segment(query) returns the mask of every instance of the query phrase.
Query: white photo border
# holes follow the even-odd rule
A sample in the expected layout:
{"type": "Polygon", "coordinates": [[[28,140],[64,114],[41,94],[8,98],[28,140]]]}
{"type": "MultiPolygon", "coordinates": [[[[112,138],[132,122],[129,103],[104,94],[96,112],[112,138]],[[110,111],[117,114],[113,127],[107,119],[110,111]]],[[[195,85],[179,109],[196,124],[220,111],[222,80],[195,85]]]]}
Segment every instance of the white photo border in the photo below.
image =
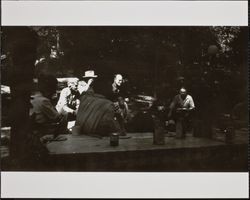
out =
{"type": "MultiPolygon", "coordinates": [[[[249,172],[239,173],[162,173],[130,173],[98,172],[94,173],[90,172],[1,172],[1,198],[8,198],[99,198],[127,198],[133,197],[148,198],[176,197],[183,198],[191,197],[194,198],[249,198],[249,172]]],[[[207,26],[248,26],[248,1],[191,1],[193,2],[182,1],[84,1],[1,1],[2,17],[2,26],[95,26],[207,26]]]]}
{"type": "Polygon", "coordinates": [[[125,26],[248,26],[248,1],[192,1],[193,2],[187,1],[2,1],[2,26],[18,26],[47,25],[51,26],[55,25],[62,26],[118,26],[116,25],[125,26]]]}

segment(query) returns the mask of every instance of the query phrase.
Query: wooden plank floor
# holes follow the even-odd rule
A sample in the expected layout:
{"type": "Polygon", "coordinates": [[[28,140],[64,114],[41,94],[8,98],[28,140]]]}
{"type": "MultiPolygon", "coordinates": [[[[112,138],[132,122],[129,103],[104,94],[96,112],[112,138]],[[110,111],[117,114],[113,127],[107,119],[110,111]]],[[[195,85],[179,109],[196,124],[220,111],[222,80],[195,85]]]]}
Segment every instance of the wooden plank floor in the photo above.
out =
{"type": "MultiPolygon", "coordinates": [[[[169,137],[166,133],[165,140],[165,145],[153,145],[153,133],[129,133],[128,135],[132,137],[128,139],[119,139],[119,146],[115,147],[110,146],[109,137],[98,138],[84,135],[79,136],[69,135],[63,135],[68,139],[64,141],[54,141],[48,144],[47,147],[49,150],[50,154],[73,154],[78,153],[82,154],[87,153],[110,152],[135,151],[151,150],[168,149],[191,148],[195,148],[215,146],[222,146],[227,144],[221,140],[223,139],[218,137],[218,140],[202,138],[193,137],[189,135],[184,139],[177,139],[174,137],[169,137]]],[[[234,140],[233,144],[247,144],[247,134],[242,135],[242,132],[238,131],[234,140]]]]}
{"type": "MultiPolygon", "coordinates": [[[[49,156],[43,160],[36,162],[31,161],[25,167],[21,166],[14,166],[10,163],[3,161],[2,170],[43,171],[118,171],[122,172],[131,171],[146,171],[184,171],[182,172],[195,171],[247,171],[247,159],[248,137],[248,131],[236,131],[236,136],[232,144],[226,144],[219,135],[216,139],[197,138],[189,135],[184,139],[178,139],[168,134],[165,135],[165,145],[153,145],[153,133],[128,133],[132,138],[119,140],[119,146],[115,147],[110,146],[109,136],[101,139],[84,135],[79,136],[69,135],[62,135],[68,139],[64,141],[54,141],[47,144],[49,152],[49,156]]],[[[8,148],[1,145],[1,154],[7,154],[8,148]]]]}
{"type": "Polygon", "coordinates": [[[82,154],[87,153],[110,152],[131,151],[150,150],[167,149],[190,148],[197,148],[207,146],[212,146],[225,145],[225,143],[218,141],[201,138],[196,138],[189,136],[184,139],[176,139],[173,137],[165,137],[165,145],[154,145],[153,140],[152,133],[132,133],[127,135],[132,136],[128,139],[119,139],[119,146],[115,147],[110,146],[109,137],[103,137],[102,139],[88,136],[84,135],[80,136],[68,135],[64,136],[68,139],[65,141],[54,141],[48,144],[47,147],[49,150],[50,154],[69,154],[80,153],[82,154]]]}

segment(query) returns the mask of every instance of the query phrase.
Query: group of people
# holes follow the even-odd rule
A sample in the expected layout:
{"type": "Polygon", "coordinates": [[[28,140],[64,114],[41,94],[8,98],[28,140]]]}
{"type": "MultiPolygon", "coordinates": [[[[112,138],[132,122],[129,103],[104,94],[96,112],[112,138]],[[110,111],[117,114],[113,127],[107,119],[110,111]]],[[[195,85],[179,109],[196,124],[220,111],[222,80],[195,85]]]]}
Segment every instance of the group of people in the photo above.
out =
{"type": "Polygon", "coordinates": [[[85,71],[85,75],[80,78],[68,78],[67,87],[62,90],[56,106],[53,106],[52,101],[52,96],[56,93],[57,85],[57,79],[51,75],[41,75],[38,79],[38,91],[32,98],[31,102],[32,106],[31,111],[31,116],[33,116],[33,128],[42,135],[45,134],[52,134],[56,137],[60,134],[69,133],[67,126],[68,122],[75,120],[75,124],[71,131],[72,134],[85,134],[93,136],[108,136],[110,133],[115,132],[119,133],[120,138],[129,138],[126,133],[124,122],[127,116],[128,108],[127,104],[121,90],[121,86],[123,82],[123,78],[121,74],[115,74],[113,82],[110,86],[109,94],[105,96],[94,92],[93,83],[98,76],[97,76],[93,70],[85,71]]]}
{"type": "MultiPolygon", "coordinates": [[[[51,100],[57,89],[57,79],[51,75],[41,75],[38,79],[38,91],[33,97],[31,101],[32,106],[31,111],[31,115],[33,118],[33,128],[42,134],[53,134],[55,137],[61,134],[70,132],[76,135],[84,134],[98,137],[107,136],[111,133],[115,132],[119,133],[120,138],[128,138],[130,137],[126,134],[125,123],[128,113],[128,106],[126,102],[127,99],[122,90],[123,78],[121,74],[115,74],[114,77],[113,82],[110,86],[109,93],[105,96],[94,91],[93,83],[98,77],[93,70],[85,71],[85,75],[80,78],[68,78],[67,87],[62,90],[56,106],[53,105],[51,100]],[[67,129],[67,125],[69,121],[76,121],[72,129],[67,129]]],[[[187,90],[182,87],[179,94],[175,96],[169,108],[168,118],[173,119],[176,123],[177,138],[181,138],[185,137],[186,125],[191,112],[195,107],[193,99],[190,95],[187,94],[187,90]]]]}

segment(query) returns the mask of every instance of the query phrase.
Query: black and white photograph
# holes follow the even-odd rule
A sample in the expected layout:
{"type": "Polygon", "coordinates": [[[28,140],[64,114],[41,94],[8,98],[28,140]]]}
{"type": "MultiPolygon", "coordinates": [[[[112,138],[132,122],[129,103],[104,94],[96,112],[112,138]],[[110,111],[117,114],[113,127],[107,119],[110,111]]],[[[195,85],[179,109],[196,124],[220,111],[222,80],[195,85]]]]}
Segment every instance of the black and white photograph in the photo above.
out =
{"type": "Polygon", "coordinates": [[[0,142],[1,156],[1,198],[131,198],[249,198],[248,146],[249,138],[249,93],[249,55],[248,2],[244,0],[196,1],[162,0],[158,1],[142,0],[88,0],[2,0],[1,5],[1,27],[0,31],[1,43],[1,92],[0,105],[1,138],[0,142]]]}
{"type": "Polygon", "coordinates": [[[248,71],[247,58],[248,28],[243,26],[3,26],[1,32],[1,171],[98,172],[248,172],[248,71]]]}

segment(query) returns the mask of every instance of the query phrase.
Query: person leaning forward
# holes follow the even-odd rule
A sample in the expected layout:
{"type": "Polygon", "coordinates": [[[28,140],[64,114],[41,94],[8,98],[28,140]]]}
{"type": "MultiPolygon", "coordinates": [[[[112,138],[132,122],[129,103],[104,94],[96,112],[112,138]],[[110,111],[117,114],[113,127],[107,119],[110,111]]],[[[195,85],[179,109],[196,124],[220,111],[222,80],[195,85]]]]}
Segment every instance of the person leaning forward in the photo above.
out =
{"type": "Polygon", "coordinates": [[[31,103],[32,107],[30,111],[30,115],[33,116],[33,128],[42,138],[44,135],[48,135],[52,134],[55,139],[59,134],[63,134],[68,133],[67,126],[67,118],[59,113],[58,112],[52,104],[51,101],[52,96],[55,94],[57,85],[57,81],[55,77],[51,75],[41,75],[38,79],[38,92],[36,92],[31,101],[31,103]]]}

